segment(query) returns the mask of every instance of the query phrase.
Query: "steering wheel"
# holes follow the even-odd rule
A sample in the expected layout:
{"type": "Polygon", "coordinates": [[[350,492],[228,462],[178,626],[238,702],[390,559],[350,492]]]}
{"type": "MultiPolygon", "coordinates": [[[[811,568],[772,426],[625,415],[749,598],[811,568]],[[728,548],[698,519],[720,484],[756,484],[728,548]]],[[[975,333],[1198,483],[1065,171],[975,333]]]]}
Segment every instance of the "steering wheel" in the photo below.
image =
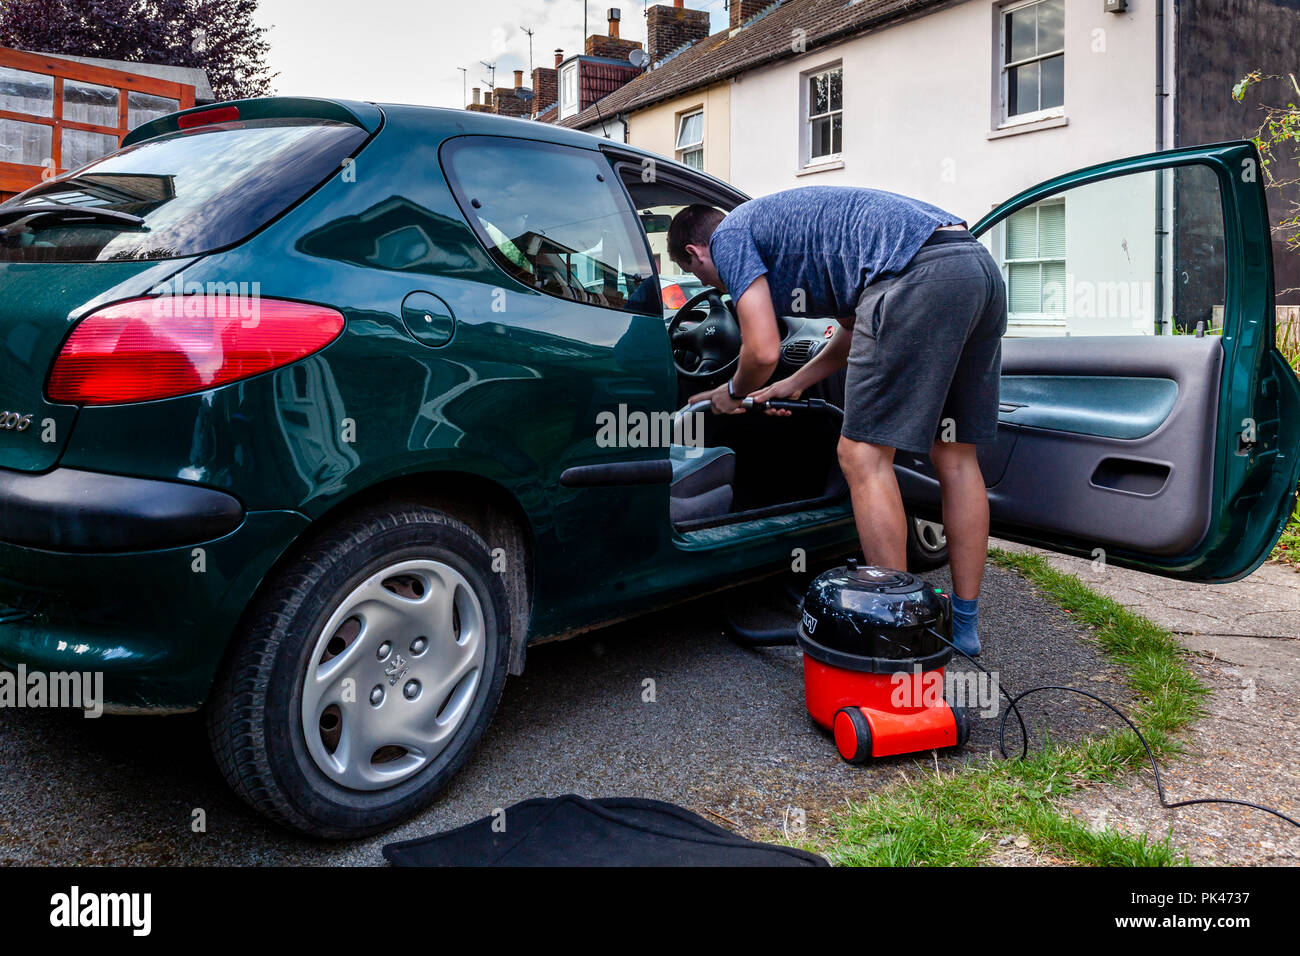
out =
{"type": "Polygon", "coordinates": [[[718,289],[709,287],[692,296],[676,313],[667,327],[675,365],[680,375],[693,379],[712,378],[731,369],[738,360],[741,346],[740,326],[734,312],[734,304],[723,302],[722,294],[718,289]],[[705,317],[689,329],[680,328],[685,320],[691,318],[698,306],[706,302],[709,306],[705,317]],[[683,355],[697,357],[693,366],[687,367],[682,360],[683,355]]]}

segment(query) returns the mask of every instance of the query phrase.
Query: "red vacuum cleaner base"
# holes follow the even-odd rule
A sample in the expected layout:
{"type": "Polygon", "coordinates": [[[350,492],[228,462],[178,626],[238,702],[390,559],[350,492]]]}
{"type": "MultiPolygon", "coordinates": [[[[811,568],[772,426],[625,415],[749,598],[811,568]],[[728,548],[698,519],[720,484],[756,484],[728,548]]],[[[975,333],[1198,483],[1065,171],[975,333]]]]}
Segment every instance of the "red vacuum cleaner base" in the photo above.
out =
{"type": "Polygon", "coordinates": [[[832,732],[839,753],[847,762],[862,763],[874,758],[964,745],[970,731],[965,713],[943,701],[944,671],[942,667],[920,673],[882,674],[856,672],[829,666],[804,655],[806,706],[813,721],[832,732]]]}

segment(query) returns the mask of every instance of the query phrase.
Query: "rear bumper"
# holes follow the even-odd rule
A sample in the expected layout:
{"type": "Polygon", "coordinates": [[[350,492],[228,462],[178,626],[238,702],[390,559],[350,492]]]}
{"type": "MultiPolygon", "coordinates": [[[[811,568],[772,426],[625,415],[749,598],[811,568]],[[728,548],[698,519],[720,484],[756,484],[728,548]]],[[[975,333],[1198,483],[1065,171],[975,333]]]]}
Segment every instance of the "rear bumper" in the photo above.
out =
{"type": "Polygon", "coordinates": [[[197,709],[205,701],[219,665],[240,618],[265,575],[310,522],[294,511],[241,511],[231,528],[230,496],[193,486],[126,478],[110,483],[79,484],[81,472],[40,487],[34,484],[59,472],[36,476],[4,474],[0,482],[0,666],[47,672],[102,672],[105,696],[110,709],[161,712],[197,709]],[[104,498],[95,502],[88,490],[99,489],[104,498]]]}
{"type": "Polygon", "coordinates": [[[0,470],[0,542],[63,552],[137,551],[215,539],[236,530],[245,515],[239,500],[218,490],[192,485],[61,468],[39,474],[0,470]]]}

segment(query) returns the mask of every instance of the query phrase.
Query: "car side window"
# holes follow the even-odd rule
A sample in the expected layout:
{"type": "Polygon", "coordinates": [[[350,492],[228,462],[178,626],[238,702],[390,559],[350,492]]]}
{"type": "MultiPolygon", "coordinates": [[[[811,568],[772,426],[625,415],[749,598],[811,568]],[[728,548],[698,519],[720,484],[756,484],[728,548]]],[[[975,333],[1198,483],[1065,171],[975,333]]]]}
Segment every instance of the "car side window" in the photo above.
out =
{"type": "Polygon", "coordinates": [[[1174,334],[1221,329],[1226,285],[1226,246],[1222,196],[1218,176],[1210,166],[1196,164],[1172,168],[1129,173],[1067,189],[1011,213],[980,236],[1001,266],[1008,291],[1008,336],[1077,336],[1174,334]]]}
{"type": "Polygon", "coordinates": [[[735,205],[718,203],[717,198],[690,191],[658,176],[645,176],[644,166],[620,164],[618,168],[636,211],[658,276],[665,314],[673,314],[692,296],[704,289],[703,283],[693,275],[682,271],[668,253],[668,234],[671,223],[676,214],[689,205],[698,204],[713,205],[725,213],[735,205]]]}
{"type": "Polygon", "coordinates": [[[497,265],[522,284],[558,298],[641,314],[660,315],[658,284],[636,217],[603,155],[595,151],[527,140],[474,136],[451,141],[443,151],[443,164],[462,212],[497,265]]]}

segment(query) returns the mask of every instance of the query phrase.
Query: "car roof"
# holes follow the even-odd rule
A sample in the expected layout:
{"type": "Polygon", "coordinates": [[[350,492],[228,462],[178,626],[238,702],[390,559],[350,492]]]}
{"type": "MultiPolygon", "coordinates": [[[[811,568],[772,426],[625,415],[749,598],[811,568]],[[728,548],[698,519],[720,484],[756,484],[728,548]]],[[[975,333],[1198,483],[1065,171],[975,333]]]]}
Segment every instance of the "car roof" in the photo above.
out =
{"type": "Polygon", "coordinates": [[[176,132],[188,116],[196,118],[206,113],[220,114],[234,110],[240,117],[258,119],[283,118],[319,118],[355,124],[373,133],[380,128],[440,144],[449,138],[468,135],[492,135],[592,149],[605,149],[636,160],[651,160],[665,171],[671,170],[695,180],[704,179],[715,188],[741,201],[747,197],[728,183],[664,156],[633,146],[553,124],[477,111],[423,105],[351,101],[343,99],[276,96],[207,104],[159,117],[132,130],[123,140],[122,146],[133,145],[153,137],[176,132]]]}
{"type": "Polygon", "coordinates": [[[591,149],[613,149],[619,153],[643,159],[650,159],[661,166],[682,172],[696,179],[703,179],[730,193],[744,196],[737,188],[722,180],[670,158],[639,147],[583,132],[542,122],[476,111],[408,104],[372,103],[385,114],[386,124],[427,137],[441,140],[462,135],[496,135],[591,149]]]}

